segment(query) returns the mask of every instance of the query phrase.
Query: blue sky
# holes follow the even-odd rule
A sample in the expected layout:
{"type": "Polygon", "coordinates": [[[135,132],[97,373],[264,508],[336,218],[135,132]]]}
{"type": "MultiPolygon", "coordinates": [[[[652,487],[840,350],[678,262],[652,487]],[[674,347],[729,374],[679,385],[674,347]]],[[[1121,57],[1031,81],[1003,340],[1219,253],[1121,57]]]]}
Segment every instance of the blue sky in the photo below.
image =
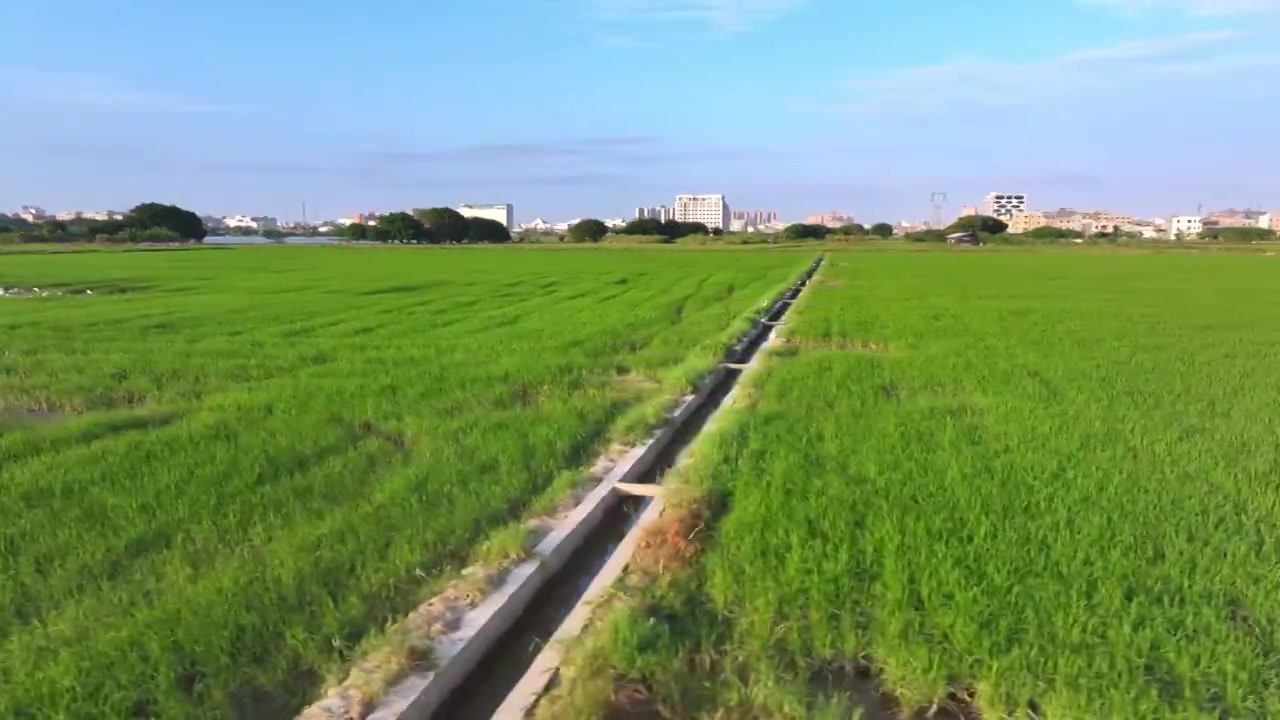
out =
{"type": "Polygon", "coordinates": [[[248,213],[297,218],[305,200],[311,217],[465,202],[513,202],[518,219],[629,215],[635,206],[669,203],[677,192],[724,192],[734,208],[779,210],[787,219],[825,210],[847,210],[868,221],[926,218],[930,191],[948,191],[951,212],[993,190],[1027,192],[1035,208],[1098,207],[1149,215],[1233,206],[1280,207],[1280,46],[1280,0],[452,0],[308,1],[13,0],[0,6],[0,162],[0,209],[34,202],[51,210],[125,208],[141,201],[167,201],[212,214],[248,213]]]}

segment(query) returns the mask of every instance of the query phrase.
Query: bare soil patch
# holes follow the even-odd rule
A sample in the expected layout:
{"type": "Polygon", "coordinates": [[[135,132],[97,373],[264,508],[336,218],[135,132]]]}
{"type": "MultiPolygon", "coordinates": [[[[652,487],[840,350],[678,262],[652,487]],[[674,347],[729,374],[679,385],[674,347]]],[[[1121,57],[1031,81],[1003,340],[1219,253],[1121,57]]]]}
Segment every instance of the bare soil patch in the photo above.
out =
{"type": "Polygon", "coordinates": [[[722,503],[709,497],[665,508],[659,518],[646,528],[639,541],[629,566],[630,572],[641,579],[652,581],[687,568],[694,558],[702,549],[708,538],[710,519],[715,517],[722,503]]]}
{"type": "Polygon", "coordinates": [[[602,712],[602,717],[606,720],[664,720],[670,716],[663,712],[646,688],[636,683],[619,683],[615,687],[602,712]]]}
{"type": "Polygon", "coordinates": [[[0,407],[0,426],[11,425],[28,425],[54,423],[62,419],[67,415],[61,412],[44,408],[29,409],[0,407]]]}
{"type": "Polygon", "coordinates": [[[822,697],[841,697],[849,701],[857,717],[867,720],[982,720],[975,703],[975,693],[970,688],[955,690],[938,700],[909,710],[881,684],[870,666],[863,662],[848,664],[832,664],[815,671],[810,677],[809,685],[815,695],[822,697]]]}
{"type": "Polygon", "coordinates": [[[825,339],[821,340],[809,339],[795,341],[802,349],[819,350],[877,355],[889,352],[888,344],[882,342],[862,339],[825,339]]]}

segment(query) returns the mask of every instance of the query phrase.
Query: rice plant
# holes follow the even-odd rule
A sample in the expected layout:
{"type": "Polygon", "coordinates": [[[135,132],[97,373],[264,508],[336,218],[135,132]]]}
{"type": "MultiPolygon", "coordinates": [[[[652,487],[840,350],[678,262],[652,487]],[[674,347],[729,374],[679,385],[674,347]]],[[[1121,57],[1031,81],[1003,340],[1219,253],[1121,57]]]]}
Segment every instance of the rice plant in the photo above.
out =
{"type": "Polygon", "coordinates": [[[643,590],[603,624],[595,646],[575,672],[602,699],[636,698],[684,717],[807,717],[904,712],[941,703],[988,717],[1092,718],[1269,717],[1280,715],[1280,262],[1269,255],[836,252],[785,327],[786,339],[733,421],[705,449],[690,481],[728,503],[699,564],[673,581],[643,590]]]}
{"type": "Polygon", "coordinates": [[[62,295],[0,299],[0,613],[0,718],[137,718],[287,717],[299,708],[348,661],[361,641],[411,609],[463,563],[490,532],[520,517],[553,484],[688,387],[759,308],[812,260],[812,254],[685,250],[264,248],[5,255],[0,261],[0,286],[66,289],[62,295]]]}

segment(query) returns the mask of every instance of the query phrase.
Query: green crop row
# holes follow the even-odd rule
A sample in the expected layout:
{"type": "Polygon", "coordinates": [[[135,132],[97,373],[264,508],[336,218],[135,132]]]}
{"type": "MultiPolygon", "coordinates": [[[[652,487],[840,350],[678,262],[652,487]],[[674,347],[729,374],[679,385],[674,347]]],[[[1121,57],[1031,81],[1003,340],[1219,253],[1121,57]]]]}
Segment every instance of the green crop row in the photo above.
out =
{"type": "Polygon", "coordinates": [[[609,442],[638,429],[713,362],[750,315],[812,260],[809,254],[639,250],[245,248],[171,252],[12,254],[0,261],[0,287],[55,289],[61,296],[0,298],[0,592],[0,718],[150,717],[288,717],[356,655],[361,642],[410,610],[462,564],[486,535],[528,512],[565,474],[585,465],[609,442]]]}
{"type": "Polygon", "coordinates": [[[545,716],[588,716],[608,703],[680,717],[864,717],[946,701],[989,718],[1259,718],[1280,716],[1280,345],[1280,260],[1270,256],[835,252],[784,328],[785,338],[733,417],[712,436],[685,477],[712,506],[725,507],[694,565],[632,589],[577,654],[545,716]]]}

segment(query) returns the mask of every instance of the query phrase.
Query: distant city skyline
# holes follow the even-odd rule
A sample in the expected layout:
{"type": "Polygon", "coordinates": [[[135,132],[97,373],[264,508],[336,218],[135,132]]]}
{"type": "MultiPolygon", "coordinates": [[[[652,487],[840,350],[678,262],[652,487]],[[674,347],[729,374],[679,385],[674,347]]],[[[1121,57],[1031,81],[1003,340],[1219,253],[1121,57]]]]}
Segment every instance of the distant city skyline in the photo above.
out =
{"type": "Polygon", "coordinates": [[[691,188],[712,188],[742,208],[769,208],[790,219],[837,207],[862,219],[930,217],[929,193],[944,190],[953,201],[949,214],[999,188],[1076,207],[1121,207],[1134,214],[1162,215],[1208,207],[1280,205],[1280,146],[1273,139],[1280,85],[1261,81],[1280,65],[1280,52],[1266,42],[1280,27],[1280,3],[1189,0],[988,0],[981,12],[984,43],[957,29],[977,23],[968,4],[819,0],[575,0],[428,4],[391,0],[362,8],[361,24],[379,31],[358,53],[320,52],[317,45],[351,33],[350,5],[318,0],[300,14],[293,7],[236,0],[215,4],[138,0],[125,6],[87,3],[6,3],[0,10],[0,26],[11,27],[0,69],[5,111],[0,117],[0,206],[39,202],[54,208],[124,208],[141,201],[171,202],[210,214],[299,218],[303,201],[312,217],[342,217],[363,208],[446,206],[496,198],[515,205],[517,223],[535,217],[630,216],[639,198],[670,198],[691,188]],[[665,83],[662,103],[627,101],[629,89],[687,75],[697,81],[665,83]],[[519,53],[475,51],[476,42],[520,48],[519,53]],[[248,29],[255,39],[228,50],[227,41],[248,29]],[[1209,87],[1211,102],[1188,101],[1209,87]]]}
{"type": "MultiPolygon", "coordinates": [[[[1055,211],[1033,207],[1026,193],[992,192],[984,196],[983,207],[964,205],[957,218],[984,213],[1005,220],[1009,233],[1023,233],[1046,227],[1087,235],[1119,233],[1153,239],[1192,236],[1204,231],[1218,232],[1233,228],[1262,229],[1280,233],[1280,211],[1230,207],[1200,215],[1173,214],[1161,217],[1144,217],[1102,209],[1077,210],[1060,206],[1055,211]]],[[[731,211],[724,194],[676,196],[674,206],[636,207],[635,219],[702,223],[733,232],[779,232],[787,226],[771,211],[731,211]]],[[[248,230],[261,232],[283,230],[318,229],[322,232],[336,231],[353,223],[377,224],[382,212],[367,211],[347,217],[323,220],[307,225],[280,221],[272,216],[200,216],[209,232],[248,230]]],[[[465,216],[485,218],[502,222],[511,232],[565,232],[584,217],[552,222],[539,218],[525,222],[514,222],[512,204],[461,205],[456,209],[465,216]]],[[[68,211],[52,213],[39,206],[25,205],[8,215],[33,222],[124,219],[127,214],[116,211],[68,211]]],[[[855,217],[836,210],[805,217],[803,222],[835,228],[855,222],[855,217]]],[[[891,224],[898,234],[929,228],[943,228],[954,220],[945,216],[925,221],[902,220],[891,224]]],[[[621,228],[630,221],[620,217],[597,217],[609,228],[621,228]]]]}

